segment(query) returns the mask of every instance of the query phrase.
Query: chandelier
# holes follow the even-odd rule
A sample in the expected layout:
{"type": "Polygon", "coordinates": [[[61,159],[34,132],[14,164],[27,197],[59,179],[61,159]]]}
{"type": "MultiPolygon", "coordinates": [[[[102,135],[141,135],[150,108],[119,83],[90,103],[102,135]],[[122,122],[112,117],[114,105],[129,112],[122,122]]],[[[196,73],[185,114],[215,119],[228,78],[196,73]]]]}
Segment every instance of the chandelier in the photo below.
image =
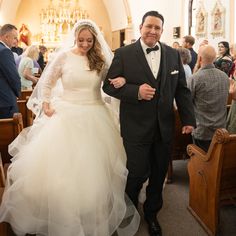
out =
{"type": "Polygon", "coordinates": [[[46,9],[42,9],[40,14],[41,36],[41,44],[53,44],[60,43],[78,20],[88,18],[88,13],[84,10],[80,8],[79,4],[79,0],[74,0],[76,1],[70,0],[50,0],[49,6],[46,9]]]}

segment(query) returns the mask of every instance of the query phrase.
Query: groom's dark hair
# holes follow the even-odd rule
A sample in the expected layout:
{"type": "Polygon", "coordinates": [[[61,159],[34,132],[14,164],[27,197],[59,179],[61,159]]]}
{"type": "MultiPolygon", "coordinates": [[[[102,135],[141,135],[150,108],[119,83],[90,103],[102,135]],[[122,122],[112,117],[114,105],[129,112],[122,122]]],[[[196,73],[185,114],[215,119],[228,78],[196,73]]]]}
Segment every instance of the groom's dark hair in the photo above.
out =
{"type": "Polygon", "coordinates": [[[158,18],[162,20],[162,26],[164,23],[164,17],[157,11],[149,11],[145,13],[142,19],[142,23],[140,24],[143,24],[146,18],[146,17],[151,16],[157,17],[158,18]]]}

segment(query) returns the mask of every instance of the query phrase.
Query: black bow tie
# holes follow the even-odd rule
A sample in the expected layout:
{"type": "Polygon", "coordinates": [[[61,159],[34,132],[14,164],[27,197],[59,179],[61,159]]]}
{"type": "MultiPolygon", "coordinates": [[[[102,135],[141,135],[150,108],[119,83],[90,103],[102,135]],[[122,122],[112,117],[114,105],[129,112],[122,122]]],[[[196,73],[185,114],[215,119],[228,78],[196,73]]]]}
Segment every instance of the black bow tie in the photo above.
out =
{"type": "Polygon", "coordinates": [[[147,48],[146,51],[148,55],[151,51],[155,51],[159,50],[159,46],[157,44],[155,47],[151,48],[147,48]]]}

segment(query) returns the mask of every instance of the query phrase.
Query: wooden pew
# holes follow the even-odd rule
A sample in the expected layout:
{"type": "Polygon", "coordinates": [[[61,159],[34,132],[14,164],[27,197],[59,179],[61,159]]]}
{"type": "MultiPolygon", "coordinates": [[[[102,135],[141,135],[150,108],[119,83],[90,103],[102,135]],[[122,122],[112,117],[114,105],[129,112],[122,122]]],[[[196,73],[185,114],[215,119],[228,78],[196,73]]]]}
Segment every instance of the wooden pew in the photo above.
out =
{"type": "Polygon", "coordinates": [[[27,97],[31,97],[29,96],[31,95],[33,90],[21,90],[21,94],[19,98],[17,99],[21,100],[25,100],[27,97]]]}
{"type": "Polygon", "coordinates": [[[190,157],[190,160],[188,164],[188,171],[190,180],[189,197],[189,204],[188,208],[193,215],[206,231],[210,235],[217,235],[219,224],[219,209],[222,204],[236,204],[236,134],[229,134],[227,130],[223,129],[217,129],[214,135],[211,144],[207,153],[195,145],[194,144],[188,145],[187,150],[190,157]]]}
{"type": "Polygon", "coordinates": [[[24,127],[27,127],[32,125],[33,123],[34,116],[31,110],[28,109],[26,103],[27,105],[28,99],[30,97],[25,98],[27,99],[21,100],[18,99],[17,102],[18,107],[19,111],[22,115],[23,123],[24,127]]]}
{"type": "Polygon", "coordinates": [[[0,120],[0,150],[2,158],[3,164],[11,162],[10,161],[11,157],[8,152],[8,146],[17,136],[22,130],[23,128],[23,122],[21,113],[15,113],[13,116],[13,118],[1,119],[0,120]]]}
{"type": "Polygon", "coordinates": [[[175,127],[174,140],[172,148],[171,160],[169,166],[167,176],[167,183],[172,183],[173,179],[173,165],[172,161],[175,160],[187,159],[188,158],[186,147],[187,149],[187,145],[192,143],[192,139],[191,134],[182,134],[182,125],[181,123],[179,114],[177,109],[174,108],[175,118],[175,127]]]}
{"type": "MultiPolygon", "coordinates": [[[[182,134],[182,125],[181,123],[179,114],[177,109],[175,108],[174,107],[175,119],[175,127],[174,140],[172,148],[172,152],[171,159],[168,170],[166,181],[168,183],[172,183],[173,181],[173,160],[181,160],[188,159],[189,157],[187,151],[187,145],[192,144],[192,138],[191,134],[185,135],[187,134],[182,134]]],[[[227,110],[227,115],[229,111],[231,106],[231,105],[232,97],[229,95],[228,99],[227,110]]]]}
{"type": "MultiPolygon", "coordinates": [[[[0,152],[0,204],[1,204],[3,192],[4,192],[5,182],[5,175],[2,161],[1,154],[0,152]]],[[[0,235],[3,236],[7,236],[7,224],[5,223],[0,223],[0,235]]]]}
{"type": "Polygon", "coordinates": [[[5,185],[5,176],[3,164],[2,159],[1,152],[0,154],[0,187],[4,187],[5,185]]]}
{"type": "Polygon", "coordinates": [[[0,202],[1,204],[2,195],[5,185],[5,176],[4,169],[1,156],[1,152],[0,155],[0,202]]]}
{"type": "MultiPolygon", "coordinates": [[[[7,169],[9,166],[9,164],[5,164],[3,167],[3,165],[1,157],[1,152],[0,154],[0,205],[1,203],[3,194],[5,186],[5,180],[7,169]]],[[[1,222],[0,225],[0,236],[15,236],[15,235],[12,230],[9,224],[5,222],[1,222]]]]}

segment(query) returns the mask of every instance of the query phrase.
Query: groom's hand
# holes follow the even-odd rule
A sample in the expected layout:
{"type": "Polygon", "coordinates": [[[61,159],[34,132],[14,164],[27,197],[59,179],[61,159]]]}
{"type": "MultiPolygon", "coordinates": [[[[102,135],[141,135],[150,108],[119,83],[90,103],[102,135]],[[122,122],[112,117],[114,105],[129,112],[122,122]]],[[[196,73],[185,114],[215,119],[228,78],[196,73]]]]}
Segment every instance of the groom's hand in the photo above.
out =
{"type": "Polygon", "coordinates": [[[156,89],[151,87],[151,86],[145,83],[146,84],[142,84],[139,88],[139,91],[138,96],[139,100],[150,100],[154,97],[156,89]]]}
{"type": "Polygon", "coordinates": [[[192,126],[183,126],[182,129],[182,134],[191,134],[194,129],[194,127],[192,126]]]}

